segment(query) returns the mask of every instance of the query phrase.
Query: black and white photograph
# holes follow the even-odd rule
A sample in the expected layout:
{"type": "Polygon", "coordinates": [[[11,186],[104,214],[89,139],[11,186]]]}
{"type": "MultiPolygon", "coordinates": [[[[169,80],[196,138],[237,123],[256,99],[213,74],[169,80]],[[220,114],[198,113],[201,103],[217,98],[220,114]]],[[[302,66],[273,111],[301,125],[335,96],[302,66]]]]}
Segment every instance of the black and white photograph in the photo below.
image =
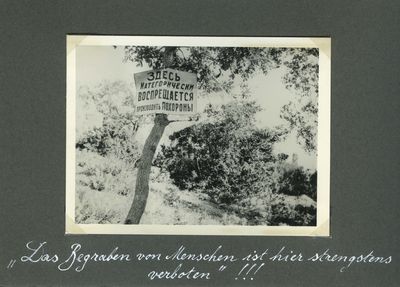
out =
{"type": "Polygon", "coordinates": [[[329,236],[330,92],[330,38],[202,37],[87,36],[68,35],[67,40],[67,108],[66,233],[131,234],[173,234],[329,236]]]}

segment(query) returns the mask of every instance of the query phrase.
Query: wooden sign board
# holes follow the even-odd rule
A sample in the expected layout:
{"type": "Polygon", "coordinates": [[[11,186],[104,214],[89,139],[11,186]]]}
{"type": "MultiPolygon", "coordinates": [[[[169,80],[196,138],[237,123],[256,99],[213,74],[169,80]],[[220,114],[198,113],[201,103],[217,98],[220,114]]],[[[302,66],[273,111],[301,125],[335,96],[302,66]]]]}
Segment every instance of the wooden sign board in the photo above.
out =
{"type": "Polygon", "coordinates": [[[136,89],[135,102],[135,110],[138,115],[161,113],[171,115],[193,115],[197,110],[197,77],[195,73],[186,72],[170,69],[163,69],[159,70],[153,70],[137,73],[134,76],[136,89]]]}

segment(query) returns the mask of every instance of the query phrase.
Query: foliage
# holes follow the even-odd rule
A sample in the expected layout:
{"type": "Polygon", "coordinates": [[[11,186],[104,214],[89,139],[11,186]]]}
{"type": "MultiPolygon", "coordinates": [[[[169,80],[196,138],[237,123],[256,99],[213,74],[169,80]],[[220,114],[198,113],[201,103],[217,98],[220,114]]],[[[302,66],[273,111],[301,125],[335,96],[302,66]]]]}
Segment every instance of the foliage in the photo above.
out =
{"type": "Polygon", "coordinates": [[[239,213],[250,218],[255,217],[248,212],[256,209],[256,205],[267,206],[269,198],[272,194],[271,189],[276,159],[272,152],[272,144],[279,140],[280,135],[274,131],[256,128],[253,123],[255,114],[260,108],[253,102],[244,102],[236,101],[224,106],[219,111],[209,106],[208,115],[214,120],[195,125],[174,133],[170,138],[173,143],[169,146],[162,146],[161,151],[154,163],[168,171],[173,181],[179,188],[192,190],[201,189],[209,196],[211,201],[227,209],[234,209],[239,213]]]}
{"type": "Polygon", "coordinates": [[[279,185],[278,192],[283,194],[299,196],[304,194],[315,200],[316,200],[317,196],[316,192],[317,188],[316,186],[317,182],[316,177],[317,179],[317,171],[311,174],[300,167],[297,168],[285,170],[281,175],[279,179],[279,185]]]}
{"type": "Polygon", "coordinates": [[[315,48],[277,48],[255,47],[160,47],[138,46],[124,46],[125,54],[124,61],[132,61],[143,67],[145,62],[150,68],[157,69],[164,67],[167,62],[169,67],[180,70],[196,73],[199,87],[207,93],[223,90],[229,92],[233,84],[233,80],[239,76],[242,81],[241,87],[246,87],[245,82],[254,74],[260,71],[266,75],[270,70],[282,67],[286,68],[282,81],[288,89],[294,91],[295,96],[289,103],[282,108],[281,117],[287,121],[291,129],[296,131],[299,143],[309,152],[316,152],[317,115],[318,111],[318,62],[319,50],[315,48]]]}
{"type": "Polygon", "coordinates": [[[281,195],[276,197],[272,205],[271,210],[270,225],[279,225],[302,226],[316,226],[316,203],[307,196],[303,195],[299,197],[281,195]]]}
{"type": "Polygon", "coordinates": [[[87,150],[95,152],[102,156],[111,155],[116,155],[118,158],[123,159],[131,163],[136,163],[140,156],[140,153],[136,143],[133,139],[135,131],[129,122],[117,121],[119,122],[111,122],[103,124],[103,126],[94,129],[90,131],[76,143],[76,148],[80,150],[87,150]]]}
{"type": "Polygon", "coordinates": [[[212,91],[217,91],[221,89],[220,81],[227,88],[229,88],[232,80],[238,75],[243,79],[247,79],[255,72],[259,70],[266,73],[269,69],[276,68],[280,61],[279,55],[283,50],[275,48],[258,48],[236,47],[160,47],[138,46],[125,46],[125,61],[132,61],[138,63],[141,67],[145,62],[150,68],[159,69],[165,66],[164,63],[168,62],[168,67],[184,71],[196,73],[200,89],[204,89],[208,93],[212,91]],[[172,57],[167,61],[164,57],[172,57]],[[226,76],[224,80],[224,72],[226,72],[226,76]]]}
{"type": "Polygon", "coordinates": [[[126,163],[113,155],[101,156],[93,151],[81,151],[77,150],[76,155],[76,194],[75,219],[77,223],[87,224],[92,223],[120,223],[128,210],[134,192],[135,172],[131,164],[126,163]]]}
{"type": "MultiPolygon", "coordinates": [[[[223,207],[210,201],[210,197],[198,190],[180,190],[162,173],[154,175],[158,168],[154,168],[150,183],[150,193],[147,207],[143,217],[143,224],[171,224],[178,225],[182,224],[241,225],[261,224],[278,225],[315,225],[316,215],[315,202],[305,195],[297,196],[278,195],[264,199],[265,193],[243,199],[244,206],[241,202],[223,207]]],[[[93,151],[78,151],[76,156],[77,160],[76,171],[76,222],[83,224],[100,223],[118,224],[123,222],[129,209],[134,193],[136,170],[132,165],[112,155],[101,156],[93,151]]]]}
{"type": "Polygon", "coordinates": [[[319,69],[318,58],[319,53],[318,49],[288,49],[283,64],[287,70],[284,77],[284,82],[287,88],[295,92],[295,98],[281,109],[281,118],[285,119],[289,124],[291,129],[296,130],[298,142],[303,146],[306,151],[311,152],[316,151],[318,119],[318,73],[319,69]]]}
{"type": "Polygon", "coordinates": [[[110,83],[106,82],[93,89],[82,87],[79,91],[79,98],[85,107],[93,106],[102,117],[101,126],[92,128],[82,134],[77,141],[76,146],[79,150],[86,150],[93,151],[103,156],[110,155],[114,155],[129,162],[136,162],[140,156],[140,152],[134,136],[139,126],[138,122],[138,118],[134,115],[133,98],[129,89],[124,83],[120,82],[110,83]]]}
{"type": "Polygon", "coordinates": [[[244,101],[235,101],[218,109],[210,105],[206,110],[209,120],[189,127],[170,135],[171,145],[167,146],[163,145],[154,163],[169,175],[175,185],[182,189],[206,194],[210,201],[216,204],[226,212],[233,212],[245,220],[247,225],[258,225],[262,224],[275,225],[283,224],[296,225],[316,225],[316,172],[312,174],[307,170],[286,163],[288,156],[282,153],[275,155],[273,151],[273,144],[279,140],[282,134],[277,130],[258,129],[254,125],[254,115],[260,109],[254,102],[244,101]]]}
{"type": "MultiPolygon", "coordinates": [[[[77,150],[76,179],[76,192],[75,221],[80,224],[120,224],[124,222],[133,198],[136,175],[136,169],[119,158],[112,156],[101,156],[94,152],[77,150]]],[[[169,224],[180,225],[184,224],[197,225],[201,224],[218,225],[231,225],[246,224],[246,221],[231,212],[223,212],[216,206],[209,202],[206,198],[202,199],[200,195],[192,192],[182,191],[166,179],[156,179],[153,172],[148,203],[142,220],[142,224],[169,224]]]]}

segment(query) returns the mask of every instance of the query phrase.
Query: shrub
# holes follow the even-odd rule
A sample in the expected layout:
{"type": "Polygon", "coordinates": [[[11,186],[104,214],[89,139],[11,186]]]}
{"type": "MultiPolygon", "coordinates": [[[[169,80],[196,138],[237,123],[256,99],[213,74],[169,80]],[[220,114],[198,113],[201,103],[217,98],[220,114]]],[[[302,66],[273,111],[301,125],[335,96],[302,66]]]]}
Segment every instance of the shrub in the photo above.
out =
{"type": "Polygon", "coordinates": [[[300,167],[295,167],[297,168],[286,169],[281,175],[279,179],[278,188],[278,192],[283,194],[290,195],[299,196],[304,194],[315,200],[317,196],[317,172],[311,173],[307,171],[300,167]]]}
{"type": "Polygon", "coordinates": [[[156,159],[155,164],[168,171],[172,180],[179,188],[192,190],[201,189],[209,196],[210,200],[225,208],[235,206],[237,212],[244,216],[253,217],[248,213],[255,207],[253,203],[261,200],[265,206],[269,203],[264,200],[272,191],[270,187],[274,181],[273,177],[276,159],[272,152],[272,145],[278,140],[280,135],[272,130],[256,128],[254,124],[254,115],[260,108],[253,102],[243,102],[237,101],[221,107],[220,111],[210,107],[207,111],[210,116],[210,120],[184,129],[171,135],[171,146],[161,146],[161,152],[156,159]],[[252,201],[248,198],[257,198],[252,201]]]}
{"type": "Polygon", "coordinates": [[[136,172],[132,165],[125,162],[112,155],[102,156],[90,151],[78,151],[76,153],[76,173],[75,222],[84,224],[97,223],[119,223],[123,221],[128,211],[134,195],[135,177],[136,172]]]}
{"type": "Polygon", "coordinates": [[[303,195],[299,197],[295,196],[280,195],[273,201],[271,211],[270,225],[279,225],[302,226],[316,226],[316,203],[306,195],[303,195]]]}
{"type": "Polygon", "coordinates": [[[137,142],[134,139],[136,125],[124,120],[118,121],[110,121],[104,124],[100,127],[96,127],[85,134],[82,138],[77,141],[76,146],[77,150],[86,150],[94,152],[102,156],[113,155],[117,156],[117,157],[130,163],[134,163],[140,158],[140,153],[137,142]]]}
{"type": "Polygon", "coordinates": [[[78,106],[81,110],[81,120],[77,126],[78,141],[76,143],[76,148],[80,150],[86,150],[95,152],[103,156],[112,155],[129,162],[133,163],[137,161],[140,155],[139,147],[134,137],[139,126],[138,118],[135,114],[134,110],[133,99],[129,86],[122,82],[104,82],[92,88],[81,86],[78,90],[78,106]],[[89,124],[93,123],[92,118],[96,118],[99,121],[94,126],[89,124]]]}

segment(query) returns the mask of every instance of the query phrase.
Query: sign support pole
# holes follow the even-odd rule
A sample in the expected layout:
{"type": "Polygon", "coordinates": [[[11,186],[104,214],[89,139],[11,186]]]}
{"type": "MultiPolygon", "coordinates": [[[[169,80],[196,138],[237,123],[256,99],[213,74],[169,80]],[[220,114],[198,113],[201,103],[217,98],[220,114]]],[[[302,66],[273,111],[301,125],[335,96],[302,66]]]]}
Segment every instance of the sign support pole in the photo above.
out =
{"type": "MultiPolygon", "coordinates": [[[[139,224],[145,209],[149,192],[149,179],[153,158],[159,142],[163,134],[166,127],[170,122],[168,119],[168,114],[155,114],[154,125],[148,137],[145,142],[138,169],[136,181],[134,198],[130,209],[124,223],[127,224],[139,224]]],[[[176,54],[176,47],[165,47],[165,50],[163,60],[163,66],[166,68],[171,65],[176,54]]]]}
{"type": "Polygon", "coordinates": [[[141,218],[145,208],[149,192],[149,177],[151,169],[152,163],[153,158],[159,142],[167,125],[170,123],[166,114],[155,114],[154,125],[148,137],[145,142],[141,158],[139,163],[136,182],[135,191],[133,202],[126,219],[124,224],[139,224],[141,218]]]}

